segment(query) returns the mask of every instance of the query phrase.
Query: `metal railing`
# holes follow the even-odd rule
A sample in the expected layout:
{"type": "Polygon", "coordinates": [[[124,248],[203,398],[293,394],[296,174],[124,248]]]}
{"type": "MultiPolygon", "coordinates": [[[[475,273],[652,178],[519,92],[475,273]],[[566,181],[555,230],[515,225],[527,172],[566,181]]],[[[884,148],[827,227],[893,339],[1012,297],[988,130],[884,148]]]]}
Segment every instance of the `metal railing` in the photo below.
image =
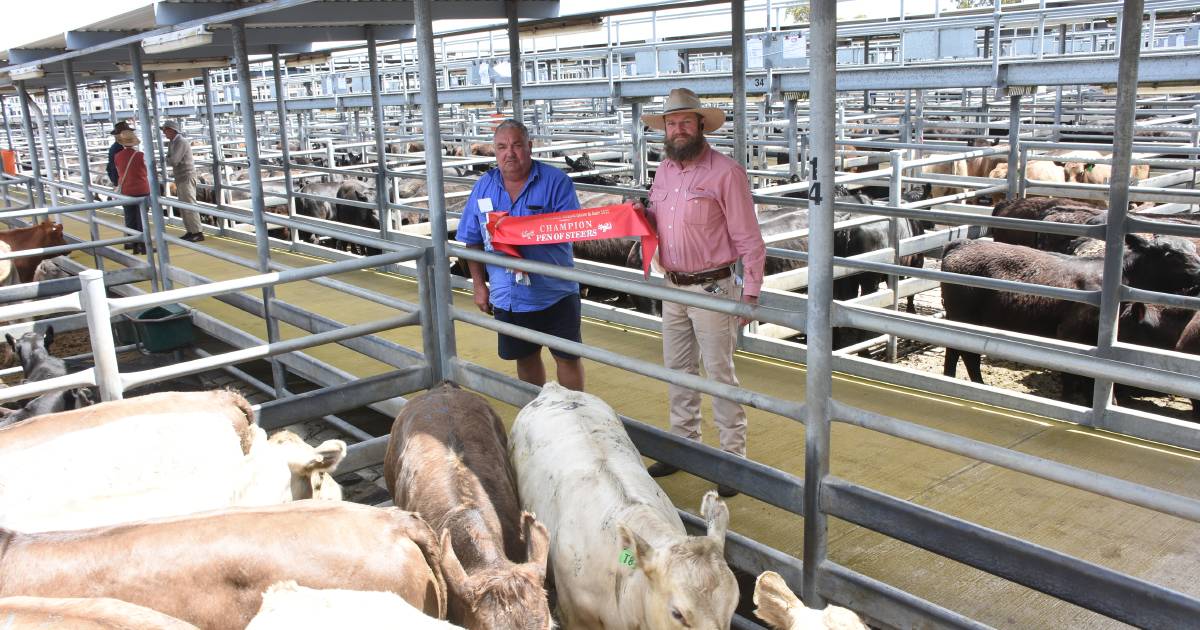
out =
{"type": "Polygon", "coordinates": [[[407,248],[403,251],[387,253],[354,261],[344,261],[157,292],[138,297],[110,298],[106,297],[103,273],[98,270],[86,270],[79,274],[81,288],[79,292],[41,300],[0,307],[0,321],[59,313],[85,313],[88,323],[89,337],[96,364],[91,368],[48,380],[31,382],[0,390],[0,401],[19,400],[63,389],[97,386],[102,400],[119,400],[127,389],[256,359],[266,358],[420,323],[421,313],[419,308],[405,315],[264,345],[137,372],[123,374],[118,367],[110,321],[114,316],[187,300],[312,279],[334,274],[421,258],[422,250],[407,248]]]}

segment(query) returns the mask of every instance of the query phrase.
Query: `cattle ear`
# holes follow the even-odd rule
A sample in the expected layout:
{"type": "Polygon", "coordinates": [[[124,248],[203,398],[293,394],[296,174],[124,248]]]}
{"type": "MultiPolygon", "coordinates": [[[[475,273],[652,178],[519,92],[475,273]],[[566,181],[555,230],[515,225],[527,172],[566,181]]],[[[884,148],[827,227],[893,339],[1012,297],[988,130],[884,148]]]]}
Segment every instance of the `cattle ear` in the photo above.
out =
{"type": "Polygon", "coordinates": [[[5,336],[8,344],[13,351],[17,350],[16,349],[16,341],[12,335],[7,332],[5,336]]]}
{"type": "Polygon", "coordinates": [[[529,512],[522,512],[522,531],[527,550],[527,561],[537,566],[544,576],[547,571],[549,548],[549,537],[547,528],[536,520],[536,516],[529,512]]]}
{"type": "Polygon", "coordinates": [[[44,333],[43,342],[43,348],[49,349],[52,344],[54,340],[54,330],[52,326],[47,326],[47,327],[44,333]]]}
{"type": "Polygon", "coordinates": [[[654,556],[654,550],[647,542],[623,523],[618,523],[619,542],[621,551],[617,561],[627,566],[635,566],[648,574],[652,572],[654,556]],[[632,558],[627,557],[627,553],[632,553],[632,558]]]}
{"type": "Polygon", "coordinates": [[[440,567],[447,585],[459,598],[469,601],[468,595],[470,590],[467,585],[468,577],[453,549],[451,533],[446,528],[442,533],[440,539],[440,567]]]}
{"type": "Polygon", "coordinates": [[[315,447],[313,460],[308,467],[313,470],[331,471],[337,467],[347,454],[347,445],[343,440],[328,440],[315,447]]]}
{"type": "Polygon", "coordinates": [[[1137,251],[1144,251],[1150,247],[1150,240],[1136,233],[1127,233],[1125,236],[1125,244],[1130,250],[1137,251]]]}
{"type": "Polygon", "coordinates": [[[719,499],[715,491],[709,490],[702,499],[701,514],[707,524],[707,536],[723,550],[724,542],[730,514],[727,505],[719,499]]]}
{"type": "Polygon", "coordinates": [[[568,156],[564,156],[565,163],[572,169],[574,169],[576,163],[568,156]]]}

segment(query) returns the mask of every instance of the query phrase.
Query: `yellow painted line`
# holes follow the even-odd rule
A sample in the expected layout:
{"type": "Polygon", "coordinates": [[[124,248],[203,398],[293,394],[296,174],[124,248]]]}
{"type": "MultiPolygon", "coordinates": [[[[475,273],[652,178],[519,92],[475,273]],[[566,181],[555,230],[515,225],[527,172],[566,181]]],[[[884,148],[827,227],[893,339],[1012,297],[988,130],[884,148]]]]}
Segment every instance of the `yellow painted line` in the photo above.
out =
{"type": "Polygon", "coordinates": [[[1093,431],[1078,429],[1068,429],[1068,433],[1086,436],[1123,444],[1137,448],[1174,456],[1195,461],[1200,461],[1200,455],[1193,455],[1191,451],[1155,446],[1151,443],[1124,437],[1118,437],[1114,434],[1110,434],[1093,431]]]}

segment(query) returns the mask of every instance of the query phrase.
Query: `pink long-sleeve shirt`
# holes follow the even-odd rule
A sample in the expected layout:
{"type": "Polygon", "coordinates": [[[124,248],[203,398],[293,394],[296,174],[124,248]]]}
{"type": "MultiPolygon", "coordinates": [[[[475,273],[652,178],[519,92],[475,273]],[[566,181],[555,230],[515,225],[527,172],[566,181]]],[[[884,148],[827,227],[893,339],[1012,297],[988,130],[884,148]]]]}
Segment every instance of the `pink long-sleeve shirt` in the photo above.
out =
{"type": "Polygon", "coordinates": [[[663,161],[655,173],[654,183],[650,191],[648,212],[654,215],[660,243],[659,256],[662,266],[669,271],[692,273],[714,269],[731,264],[740,257],[743,264],[743,295],[758,296],[762,284],[765,259],[765,246],[758,223],[745,170],[732,159],[706,146],[701,156],[686,169],[670,158],[663,161]]]}

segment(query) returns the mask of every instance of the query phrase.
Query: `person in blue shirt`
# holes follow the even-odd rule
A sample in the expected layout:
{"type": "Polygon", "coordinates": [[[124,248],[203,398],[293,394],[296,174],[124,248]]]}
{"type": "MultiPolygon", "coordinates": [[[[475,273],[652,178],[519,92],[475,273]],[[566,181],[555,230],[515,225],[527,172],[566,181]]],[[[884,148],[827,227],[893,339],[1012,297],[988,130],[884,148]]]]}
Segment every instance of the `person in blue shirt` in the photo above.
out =
{"type": "MultiPolygon", "coordinates": [[[[459,223],[456,238],[471,248],[484,249],[483,227],[486,223],[484,213],[503,210],[513,216],[526,216],[578,209],[579,203],[572,181],[559,169],[533,161],[531,140],[524,124],[509,118],[496,128],[494,143],[497,166],[481,177],[472,190],[459,223]]],[[[581,342],[579,286],[577,282],[535,274],[519,277],[511,269],[469,261],[474,290],[474,302],[481,311],[494,315],[496,319],[574,341],[581,342]]],[[[540,345],[501,334],[498,340],[498,354],[503,359],[516,361],[518,378],[535,385],[542,386],[546,379],[540,345]]],[[[573,268],[573,254],[571,243],[519,246],[520,254],[526,259],[573,268]]],[[[552,349],[559,383],[571,389],[583,391],[584,375],[580,357],[552,349]]]]}

